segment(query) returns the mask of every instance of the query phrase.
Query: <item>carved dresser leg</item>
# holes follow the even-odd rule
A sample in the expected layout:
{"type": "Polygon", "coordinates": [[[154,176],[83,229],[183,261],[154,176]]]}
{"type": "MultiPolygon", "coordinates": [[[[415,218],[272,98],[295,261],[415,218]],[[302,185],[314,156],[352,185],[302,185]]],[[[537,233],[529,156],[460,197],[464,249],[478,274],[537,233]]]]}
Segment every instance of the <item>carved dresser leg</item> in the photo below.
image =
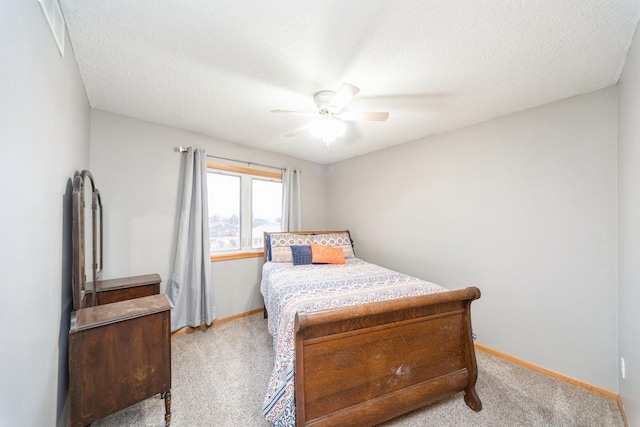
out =
{"type": "Polygon", "coordinates": [[[162,393],[162,397],[164,398],[165,402],[165,426],[168,427],[170,426],[171,416],[172,418],[171,409],[171,393],[172,392],[168,391],[162,393]]]}

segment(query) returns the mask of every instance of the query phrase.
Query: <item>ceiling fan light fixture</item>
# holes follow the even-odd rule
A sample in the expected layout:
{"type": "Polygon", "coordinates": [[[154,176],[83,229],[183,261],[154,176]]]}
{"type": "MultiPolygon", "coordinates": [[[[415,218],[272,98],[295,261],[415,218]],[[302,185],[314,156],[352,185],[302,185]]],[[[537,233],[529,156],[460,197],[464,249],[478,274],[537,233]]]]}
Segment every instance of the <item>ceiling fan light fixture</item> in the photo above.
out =
{"type": "Polygon", "coordinates": [[[309,130],[310,134],[314,137],[320,139],[328,145],[344,134],[346,131],[346,124],[342,121],[330,115],[324,115],[318,120],[317,120],[310,125],[309,130]]]}

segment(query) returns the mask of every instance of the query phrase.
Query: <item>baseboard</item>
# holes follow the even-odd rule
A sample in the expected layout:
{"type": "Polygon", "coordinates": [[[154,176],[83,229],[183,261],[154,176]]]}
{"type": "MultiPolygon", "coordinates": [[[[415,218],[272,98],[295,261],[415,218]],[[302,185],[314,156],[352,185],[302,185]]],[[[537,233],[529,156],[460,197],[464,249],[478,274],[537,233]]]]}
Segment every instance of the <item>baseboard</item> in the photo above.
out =
{"type": "Polygon", "coordinates": [[[235,315],[221,319],[216,319],[210,325],[203,324],[197,327],[188,327],[184,328],[172,333],[171,337],[174,338],[184,335],[192,333],[198,331],[204,330],[210,327],[222,324],[238,319],[249,316],[255,314],[263,312],[264,308],[259,308],[246,312],[235,315]]]}
{"type": "Polygon", "coordinates": [[[621,413],[623,421],[625,427],[629,427],[629,423],[626,414],[621,397],[618,395],[617,401],[619,409],[621,413]]]}
{"type": "Polygon", "coordinates": [[[593,385],[557,372],[523,360],[491,348],[485,346],[481,344],[475,343],[475,348],[486,353],[491,354],[520,366],[527,368],[550,377],[586,390],[616,402],[617,402],[620,407],[622,403],[618,394],[604,388],[593,385]]]}

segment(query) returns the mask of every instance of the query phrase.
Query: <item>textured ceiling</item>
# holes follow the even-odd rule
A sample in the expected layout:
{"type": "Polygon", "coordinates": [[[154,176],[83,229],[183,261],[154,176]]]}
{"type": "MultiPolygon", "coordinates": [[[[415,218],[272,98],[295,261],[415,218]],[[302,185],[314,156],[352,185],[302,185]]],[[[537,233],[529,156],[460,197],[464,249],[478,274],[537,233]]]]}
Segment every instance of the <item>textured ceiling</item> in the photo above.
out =
{"type": "Polygon", "coordinates": [[[60,0],[91,107],[180,128],[321,163],[329,163],[459,128],[524,109],[617,84],[640,14],[640,0],[578,0],[432,0],[266,1],[246,0],[60,0]],[[343,81],[362,89],[344,111],[389,111],[387,122],[349,122],[347,134],[328,147],[305,131],[291,138],[283,135],[308,123],[309,117],[269,113],[274,109],[314,111],[313,95],[320,90],[337,90],[343,81]]]}

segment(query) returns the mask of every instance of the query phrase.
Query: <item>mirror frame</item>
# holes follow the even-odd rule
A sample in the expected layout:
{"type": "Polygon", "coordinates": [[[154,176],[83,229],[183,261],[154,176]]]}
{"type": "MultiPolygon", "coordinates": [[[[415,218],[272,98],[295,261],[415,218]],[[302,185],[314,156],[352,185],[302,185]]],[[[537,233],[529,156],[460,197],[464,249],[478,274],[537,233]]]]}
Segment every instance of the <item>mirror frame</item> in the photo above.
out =
{"type": "Polygon", "coordinates": [[[76,172],[73,179],[72,206],[72,276],[73,302],[74,310],[78,310],[85,305],[96,306],[96,282],[101,278],[103,269],[103,220],[102,203],[100,193],[96,187],[94,179],[90,171],[84,170],[80,172],[76,172]],[[92,296],[91,301],[84,301],[87,292],[85,264],[87,255],[86,248],[85,223],[86,219],[85,206],[85,197],[84,193],[87,177],[91,186],[91,228],[92,232],[91,265],[93,284],[91,291],[92,296]]]}

